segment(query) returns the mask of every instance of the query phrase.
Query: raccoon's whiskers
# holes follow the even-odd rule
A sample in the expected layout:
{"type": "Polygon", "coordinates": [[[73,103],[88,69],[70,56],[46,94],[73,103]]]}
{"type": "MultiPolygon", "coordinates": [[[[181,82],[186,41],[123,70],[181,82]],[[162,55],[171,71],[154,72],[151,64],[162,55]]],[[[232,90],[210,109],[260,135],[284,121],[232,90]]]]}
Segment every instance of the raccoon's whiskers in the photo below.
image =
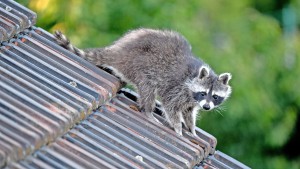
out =
{"type": "Polygon", "coordinates": [[[222,111],[216,110],[217,114],[218,113],[223,117],[224,117],[222,113],[220,112],[222,111]]]}
{"type": "Polygon", "coordinates": [[[214,112],[216,112],[222,116],[223,118],[224,116],[221,112],[225,110],[225,108],[223,107],[218,107],[214,109],[214,112]]]}
{"type": "Polygon", "coordinates": [[[228,108],[224,105],[223,105],[219,107],[221,109],[219,110],[226,111],[227,109],[228,108]]]}

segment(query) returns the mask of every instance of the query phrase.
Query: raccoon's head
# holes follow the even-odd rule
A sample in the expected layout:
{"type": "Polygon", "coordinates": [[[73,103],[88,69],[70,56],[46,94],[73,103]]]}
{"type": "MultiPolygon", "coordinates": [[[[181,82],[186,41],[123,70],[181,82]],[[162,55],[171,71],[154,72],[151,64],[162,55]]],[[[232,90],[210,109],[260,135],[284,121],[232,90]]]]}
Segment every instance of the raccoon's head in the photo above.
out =
{"type": "Polygon", "coordinates": [[[231,92],[231,87],[229,86],[229,82],[231,78],[232,77],[230,73],[223,73],[218,76],[207,66],[201,66],[196,77],[187,81],[186,83],[189,89],[191,90],[194,101],[198,104],[201,109],[206,110],[211,110],[216,107],[220,105],[222,103],[230,96],[231,92]]]}

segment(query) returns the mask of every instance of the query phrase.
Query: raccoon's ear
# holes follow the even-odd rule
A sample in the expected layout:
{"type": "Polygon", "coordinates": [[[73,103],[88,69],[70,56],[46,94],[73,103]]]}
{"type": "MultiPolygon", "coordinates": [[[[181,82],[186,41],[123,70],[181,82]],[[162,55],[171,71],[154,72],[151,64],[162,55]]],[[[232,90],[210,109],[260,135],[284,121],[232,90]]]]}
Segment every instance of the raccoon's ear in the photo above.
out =
{"type": "Polygon", "coordinates": [[[199,70],[199,74],[198,75],[199,79],[203,79],[204,77],[208,77],[209,75],[209,68],[205,66],[201,66],[201,68],[199,70]]]}
{"type": "Polygon", "coordinates": [[[219,75],[218,80],[219,81],[223,83],[224,85],[228,85],[229,82],[232,77],[233,76],[229,73],[223,73],[219,75]]]}

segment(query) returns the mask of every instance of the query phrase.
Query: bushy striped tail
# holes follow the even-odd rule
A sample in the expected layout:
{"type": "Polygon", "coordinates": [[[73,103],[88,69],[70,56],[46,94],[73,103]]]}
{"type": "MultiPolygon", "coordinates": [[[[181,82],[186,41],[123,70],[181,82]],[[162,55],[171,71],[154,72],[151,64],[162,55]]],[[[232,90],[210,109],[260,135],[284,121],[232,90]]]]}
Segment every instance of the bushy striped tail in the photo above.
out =
{"type": "Polygon", "coordinates": [[[57,30],[54,33],[54,37],[55,37],[58,44],[68,50],[84,59],[92,63],[96,64],[98,60],[97,59],[96,54],[95,56],[94,52],[90,51],[87,52],[76,47],[71,44],[70,41],[61,31],[57,30]]]}

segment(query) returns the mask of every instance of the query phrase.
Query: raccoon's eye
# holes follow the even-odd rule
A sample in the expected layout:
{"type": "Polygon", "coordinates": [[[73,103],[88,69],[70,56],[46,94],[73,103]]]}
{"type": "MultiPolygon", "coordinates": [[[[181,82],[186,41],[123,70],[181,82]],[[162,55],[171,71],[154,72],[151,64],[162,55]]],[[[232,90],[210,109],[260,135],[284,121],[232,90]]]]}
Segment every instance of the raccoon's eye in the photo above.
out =
{"type": "Polygon", "coordinates": [[[200,92],[201,97],[202,96],[206,96],[206,92],[200,92]]]}
{"type": "Polygon", "coordinates": [[[217,100],[219,97],[218,95],[213,95],[213,97],[212,95],[213,99],[217,100]]]}

